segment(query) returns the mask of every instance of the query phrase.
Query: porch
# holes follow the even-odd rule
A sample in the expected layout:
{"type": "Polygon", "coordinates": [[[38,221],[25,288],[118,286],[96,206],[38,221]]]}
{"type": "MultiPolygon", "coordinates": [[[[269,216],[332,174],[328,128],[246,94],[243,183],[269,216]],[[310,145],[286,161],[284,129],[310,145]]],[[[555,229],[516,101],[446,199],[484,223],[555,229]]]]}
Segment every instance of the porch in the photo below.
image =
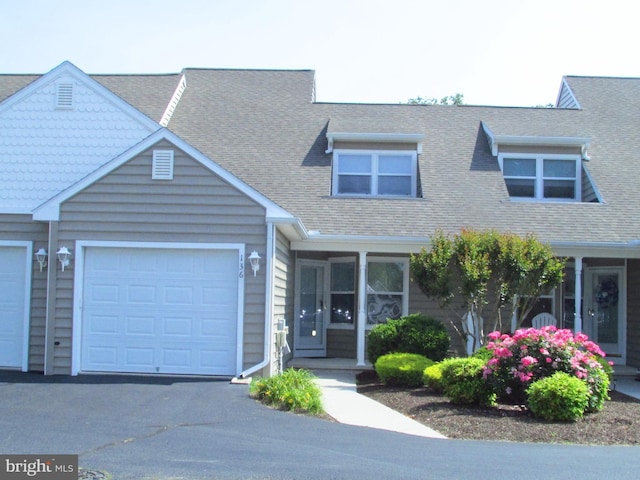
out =
{"type": "Polygon", "coordinates": [[[313,371],[322,370],[352,371],[357,372],[373,370],[373,365],[366,361],[364,366],[358,365],[356,359],[350,358],[293,358],[288,361],[286,366],[292,368],[302,368],[313,371]]]}

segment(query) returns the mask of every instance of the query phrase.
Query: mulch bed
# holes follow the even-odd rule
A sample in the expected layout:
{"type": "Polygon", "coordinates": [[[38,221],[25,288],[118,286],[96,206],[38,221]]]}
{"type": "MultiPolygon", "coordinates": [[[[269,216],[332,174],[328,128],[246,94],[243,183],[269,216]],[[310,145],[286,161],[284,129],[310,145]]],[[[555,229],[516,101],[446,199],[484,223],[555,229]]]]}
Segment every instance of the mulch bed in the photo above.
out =
{"type": "Polygon", "coordinates": [[[365,373],[358,375],[358,392],[394,409],[427,426],[434,429],[449,438],[483,440],[526,442],[565,443],[604,445],[640,445],[640,401],[616,391],[610,392],[611,400],[606,402],[602,411],[586,415],[583,419],[571,423],[549,422],[534,417],[526,408],[512,405],[499,405],[495,407],[483,407],[472,405],[455,405],[450,403],[447,397],[433,393],[425,388],[407,388],[384,386],[373,373],[365,373]]]}

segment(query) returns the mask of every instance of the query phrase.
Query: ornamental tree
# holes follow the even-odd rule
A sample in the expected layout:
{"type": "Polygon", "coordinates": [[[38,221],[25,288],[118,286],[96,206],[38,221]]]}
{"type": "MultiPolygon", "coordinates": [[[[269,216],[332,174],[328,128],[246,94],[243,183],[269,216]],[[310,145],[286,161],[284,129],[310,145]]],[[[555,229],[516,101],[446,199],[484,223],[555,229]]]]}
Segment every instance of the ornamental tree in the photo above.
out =
{"type": "Polygon", "coordinates": [[[423,248],[420,253],[411,256],[410,267],[413,279],[427,297],[438,300],[441,306],[452,308],[460,322],[452,322],[455,330],[467,344],[470,353],[486,343],[485,328],[503,331],[502,310],[509,312],[509,319],[516,318],[516,328],[520,327],[522,322],[540,296],[560,284],[563,277],[564,261],[555,257],[549,246],[540,242],[532,235],[521,237],[514,234],[492,231],[477,231],[466,229],[449,238],[439,231],[433,236],[430,250],[423,248]],[[485,325],[485,318],[489,318],[489,324],[485,325]]]}

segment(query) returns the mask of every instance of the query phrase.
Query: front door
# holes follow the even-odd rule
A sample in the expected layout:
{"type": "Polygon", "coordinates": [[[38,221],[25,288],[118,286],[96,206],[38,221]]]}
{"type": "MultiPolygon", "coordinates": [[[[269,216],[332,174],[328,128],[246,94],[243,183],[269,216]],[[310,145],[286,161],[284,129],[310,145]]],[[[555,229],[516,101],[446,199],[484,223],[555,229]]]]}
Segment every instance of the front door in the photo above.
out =
{"type": "Polygon", "coordinates": [[[624,267],[586,268],[585,284],[584,332],[605,351],[610,360],[617,364],[625,364],[625,323],[626,308],[624,274],[624,267]]]}
{"type": "Polygon", "coordinates": [[[301,261],[298,265],[296,281],[296,310],[294,340],[294,354],[298,357],[326,357],[326,290],[325,286],[326,278],[326,264],[322,263],[301,261]]]}

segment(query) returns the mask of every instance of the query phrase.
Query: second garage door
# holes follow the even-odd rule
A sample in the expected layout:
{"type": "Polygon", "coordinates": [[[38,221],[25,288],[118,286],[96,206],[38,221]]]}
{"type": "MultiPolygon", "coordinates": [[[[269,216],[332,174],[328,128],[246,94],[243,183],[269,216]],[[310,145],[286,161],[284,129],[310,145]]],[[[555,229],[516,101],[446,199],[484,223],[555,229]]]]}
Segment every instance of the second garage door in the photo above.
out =
{"type": "Polygon", "coordinates": [[[83,289],[80,371],[183,374],[232,375],[237,373],[237,343],[239,282],[238,277],[238,250],[228,249],[120,248],[87,247],[85,251],[83,289]]]}

